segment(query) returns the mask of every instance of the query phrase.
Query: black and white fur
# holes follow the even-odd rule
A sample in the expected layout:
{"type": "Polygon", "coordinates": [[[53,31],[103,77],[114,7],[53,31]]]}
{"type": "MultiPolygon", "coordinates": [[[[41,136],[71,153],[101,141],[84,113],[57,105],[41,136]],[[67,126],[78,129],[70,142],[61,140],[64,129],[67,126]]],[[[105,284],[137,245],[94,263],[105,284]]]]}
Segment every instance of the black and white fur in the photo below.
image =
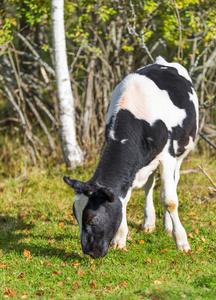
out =
{"type": "Polygon", "coordinates": [[[65,182],[75,189],[74,213],[79,224],[83,253],[95,258],[105,256],[108,251],[109,244],[113,240],[114,247],[123,248],[126,244],[126,238],[128,231],[126,216],[126,207],[133,188],[144,186],[145,194],[144,222],[143,227],[145,232],[151,232],[155,226],[155,212],[153,204],[154,170],[159,166],[162,183],[160,197],[165,209],[164,222],[164,229],[172,234],[177,248],[186,251],[190,249],[185,231],[179,219],[178,212],[178,199],[176,191],[179,175],[180,166],[183,159],[193,148],[198,126],[198,100],[191,80],[185,68],[177,63],[168,63],[162,57],[158,57],[155,62],[128,75],[116,86],[111,99],[106,119],[106,134],[107,144],[101,159],[93,177],[85,183],[64,177],[65,182]]]}

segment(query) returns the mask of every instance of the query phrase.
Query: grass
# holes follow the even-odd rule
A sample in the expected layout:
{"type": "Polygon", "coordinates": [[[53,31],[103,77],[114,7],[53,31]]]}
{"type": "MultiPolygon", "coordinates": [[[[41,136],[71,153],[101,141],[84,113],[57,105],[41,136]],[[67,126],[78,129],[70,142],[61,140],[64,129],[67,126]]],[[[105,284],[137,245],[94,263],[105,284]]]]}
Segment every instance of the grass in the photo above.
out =
{"type": "MultiPolygon", "coordinates": [[[[132,198],[128,205],[127,214],[129,229],[129,236],[127,242],[127,251],[110,249],[106,257],[98,259],[85,259],[82,255],[79,233],[79,228],[72,213],[73,197],[73,191],[63,183],[62,177],[67,174],[81,180],[89,179],[95,168],[94,162],[81,167],[72,172],[60,165],[55,168],[43,170],[35,168],[29,169],[27,175],[19,178],[3,179],[0,184],[0,298],[29,299],[39,298],[44,299],[153,299],[216,299],[216,243],[215,238],[216,220],[216,195],[208,187],[212,185],[202,173],[192,173],[181,176],[178,189],[180,218],[187,232],[192,251],[188,253],[183,253],[176,249],[173,240],[163,232],[162,227],[163,209],[159,199],[160,178],[157,179],[154,197],[157,218],[155,231],[151,234],[145,234],[140,227],[143,221],[144,193],[142,189],[136,190],[132,193],[132,198]]],[[[183,169],[196,168],[197,163],[203,164],[205,169],[216,183],[216,162],[214,157],[208,158],[196,154],[191,156],[183,164],[183,169]]]]}

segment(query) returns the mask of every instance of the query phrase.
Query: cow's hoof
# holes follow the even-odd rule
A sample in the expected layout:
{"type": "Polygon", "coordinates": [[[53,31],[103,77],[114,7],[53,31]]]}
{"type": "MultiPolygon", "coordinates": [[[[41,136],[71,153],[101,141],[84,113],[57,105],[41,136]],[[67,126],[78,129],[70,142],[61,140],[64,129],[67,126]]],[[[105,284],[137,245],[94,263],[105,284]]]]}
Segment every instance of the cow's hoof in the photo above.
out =
{"type": "Polygon", "coordinates": [[[188,242],[183,243],[179,244],[176,245],[177,249],[178,249],[182,251],[187,252],[191,250],[191,249],[188,242]]]}
{"type": "Polygon", "coordinates": [[[164,228],[165,233],[166,232],[168,236],[172,236],[172,230],[167,228],[164,228]]]}
{"type": "Polygon", "coordinates": [[[148,233],[152,233],[153,232],[155,228],[155,224],[151,225],[143,225],[143,228],[144,232],[148,233]]]}
{"type": "Polygon", "coordinates": [[[116,248],[124,250],[125,248],[126,250],[126,244],[124,243],[113,243],[112,247],[114,248],[112,249],[116,249],[116,248]]]}

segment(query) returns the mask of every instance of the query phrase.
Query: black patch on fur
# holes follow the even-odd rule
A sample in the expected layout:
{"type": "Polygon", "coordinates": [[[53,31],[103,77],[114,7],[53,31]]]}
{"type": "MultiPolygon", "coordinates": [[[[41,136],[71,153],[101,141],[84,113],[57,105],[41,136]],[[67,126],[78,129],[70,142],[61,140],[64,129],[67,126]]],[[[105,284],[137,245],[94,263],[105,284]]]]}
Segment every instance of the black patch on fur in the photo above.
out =
{"type": "MultiPolygon", "coordinates": [[[[191,82],[182,76],[178,74],[178,72],[175,68],[166,66],[165,65],[166,69],[160,68],[164,66],[157,64],[152,64],[133,73],[144,75],[154,81],[155,84],[162,90],[166,90],[170,98],[174,105],[181,109],[185,109],[186,113],[186,117],[183,122],[182,127],[180,126],[173,127],[171,132],[169,132],[170,143],[169,152],[173,157],[180,156],[184,153],[186,144],[188,144],[190,135],[195,141],[196,133],[196,113],[195,108],[193,102],[189,98],[189,93],[192,94],[192,90],[193,86],[191,82]],[[175,139],[178,143],[179,147],[176,154],[173,147],[173,142],[175,139]]],[[[160,101],[160,99],[157,100],[160,101]]]]}
{"type": "Polygon", "coordinates": [[[168,131],[163,121],[157,119],[152,126],[146,121],[135,118],[133,114],[127,110],[122,109],[117,114],[114,126],[115,140],[108,137],[107,144],[97,169],[92,179],[93,182],[97,182],[103,186],[108,186],[119,195],[124,198],[127,192],[129,187],[131,187],[133,181],[138,170],[147,165],[161,152],[167,141],[168,135],[168,131]],[[128,139],[124,144],[120,141],[124,139],[128,139]]]}

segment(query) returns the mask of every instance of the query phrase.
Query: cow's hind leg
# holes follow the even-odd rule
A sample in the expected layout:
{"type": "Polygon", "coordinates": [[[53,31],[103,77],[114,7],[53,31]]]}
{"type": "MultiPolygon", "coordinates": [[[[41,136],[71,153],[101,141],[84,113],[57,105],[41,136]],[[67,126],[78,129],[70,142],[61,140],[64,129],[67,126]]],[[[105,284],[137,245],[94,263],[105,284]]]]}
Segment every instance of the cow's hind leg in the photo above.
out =
{"type": "Polygon", "coordinates": [[[155,226],[155,211],[153,201],[153,190],[155,182],[155,172],[153,172],[149,177],[147,181],[144,186],[145,196],[145,202],[144,215],[144,219],[143,228],[145,232],[150,232],[150,233],[154,230],[155,226]]]}
{"type": "MultiPolygon", "coordinates": [[[[173,227],[172,222],[170,215],[170,214],[165,208],[165,211],[163,221],[163,229],[170,235],[172,235],[172,231],[173,227]]],[[[180,168],[182,161],[182,159],[178,159],[180,160],[176,161],[176,165],[174,173],[174,178],[176,187],[177,189],[177,185],[179,180],[179,174],[180,168]]]]}
{"type": "Polygon", "coordinates": [[[176,189],[177,184],[176,182],[179,177],[176,173],[180,171],[179,170],[180,166],[176,159],[169,155],[167,155],[166,159],[162,160],[160,165],[161,179],[162,183],[161,190],[161,200],[163,204],[165,209],[169,214],[173,225],[172,232],[173,237],[175,242],[178,249],[186,251],[191,250],[188,242],[186,233],[179,219],[178,212],[178,199],[176,189]]]}

